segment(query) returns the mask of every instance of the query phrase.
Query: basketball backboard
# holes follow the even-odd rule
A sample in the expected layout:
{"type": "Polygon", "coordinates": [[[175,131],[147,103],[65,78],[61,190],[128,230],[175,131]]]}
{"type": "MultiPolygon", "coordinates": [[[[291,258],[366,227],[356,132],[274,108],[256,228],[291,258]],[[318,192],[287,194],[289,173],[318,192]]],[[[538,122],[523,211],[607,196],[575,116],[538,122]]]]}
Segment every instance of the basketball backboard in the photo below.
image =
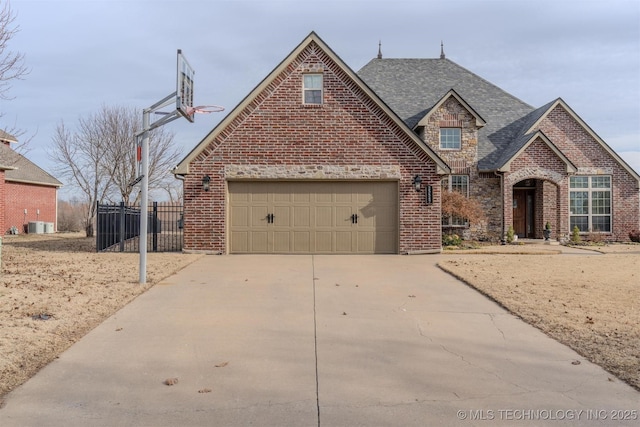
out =
{"type": "Polygon", "coordinates": [[[194,121],[193,103],[194,85],[194,71],[179,48],[177,51],[177,76],[176,99],[176,105],[177,111],[191,122],[194,121]]]}

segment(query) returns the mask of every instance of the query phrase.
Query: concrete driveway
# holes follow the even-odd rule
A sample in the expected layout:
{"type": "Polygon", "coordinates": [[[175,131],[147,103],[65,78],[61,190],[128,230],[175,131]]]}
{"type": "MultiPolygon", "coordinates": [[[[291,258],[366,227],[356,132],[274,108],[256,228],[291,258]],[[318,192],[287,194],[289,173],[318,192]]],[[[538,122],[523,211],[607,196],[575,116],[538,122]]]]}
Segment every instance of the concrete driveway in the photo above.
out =
{"type": "Polygon", "coordinates": [[[0,426],[425,426],[638,425],[640,393],[513,316],[483,296],[434,267],[440,256],[423,256],[206,256],[148,291],[99,326],[24,385],[8,395],[0,414],[0,426]],[[163,384],[169,378],[179,379],[173,386],[163,384]]]}

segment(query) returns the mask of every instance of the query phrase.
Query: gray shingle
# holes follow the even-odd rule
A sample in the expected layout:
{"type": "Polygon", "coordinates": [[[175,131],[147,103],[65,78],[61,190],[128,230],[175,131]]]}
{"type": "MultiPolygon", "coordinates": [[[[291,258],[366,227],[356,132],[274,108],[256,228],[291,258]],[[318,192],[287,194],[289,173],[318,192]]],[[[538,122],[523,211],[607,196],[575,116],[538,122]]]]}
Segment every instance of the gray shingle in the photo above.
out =
{"type": "Polygon", "coordinates": [[[0,165],[14,169],[5,170],[5,180],[23,182],[60,187],[62,183],[32,162],[3,143],[0,143],[0,165]]]}
{"type": "Polygon", "coordinates": [[[357,73],[369,87],[375,91],[390,108],[396,112],[409,127],[413,128],[435,103],[452,88],[488,123],[478,131],[478,150],[479,166],[480,170],[492,170],[512,141],[517,138],[526,123],[534,123],[526,116],[534,111],[533,107],[462,67],[447,59],[373,59],[357,73]]]}

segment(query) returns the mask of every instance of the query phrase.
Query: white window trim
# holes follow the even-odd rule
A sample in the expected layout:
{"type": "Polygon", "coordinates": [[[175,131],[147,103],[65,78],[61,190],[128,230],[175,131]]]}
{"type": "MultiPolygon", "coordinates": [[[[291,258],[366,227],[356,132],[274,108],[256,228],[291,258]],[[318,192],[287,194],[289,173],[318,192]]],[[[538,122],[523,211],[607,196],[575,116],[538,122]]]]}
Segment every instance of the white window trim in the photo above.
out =
{"type": "MultiPolygon", "coordinates": [[[[588,217],[588,231],[580,231],[580,234],[596,233],[603,234],[611,234],[613,231],[613,179],[611,175],[576,175],[573,177],[584,177],[588,178],[588,186],[584,188],[575,188],[571,187],[571,176],[569,179],[568,203],[569,213],[569,224],[571,224],[571,217],[588,217]],[[592,214],[592,193],[595,191],[608,191],[610,204],[609,207],[609,214],[592,214]],[[588,202],[587,207],[587,214],[571,214],[571,192],[588,192],[587,198],[588,202]],[[609,216],[609,226],[610,230],[606,231],[593,231],[593,216],[600,217],[609,216]],[[592,187],[592,178],[597,178],[600,177],[609,177],[609,188],[597,187],[592,187]]],[[[570,226],[571,230],[568,231],[572,232],[573,228],[570,226]]]]}
{"type": "Polygon", "coordinates": [[[304,73],[302,81],[302,101],[303,105],[313,106],[324,105],[324,77],[323,73],[304,73]],[[322,83],[320,88],[307,88],[305,84],[305,76],[312,76],[316,75],[321,77],[322,83]],[[320,91],[320,103],[312,103],[306,102],[306,95],[307,91],[320,91]]]}
{"type": "Polygon", "coordinates": [[[462,148],[462,129],[458,127],[441,127],[439,130],[439,136],[438,145],[440,150],[451,151],[460,151],[462,148]],[[459,145],[457,148],[447,147],[443,147],[442,144],[442,131],[446,129],[455,129],[459,130],[460,134],[459,145]]]}

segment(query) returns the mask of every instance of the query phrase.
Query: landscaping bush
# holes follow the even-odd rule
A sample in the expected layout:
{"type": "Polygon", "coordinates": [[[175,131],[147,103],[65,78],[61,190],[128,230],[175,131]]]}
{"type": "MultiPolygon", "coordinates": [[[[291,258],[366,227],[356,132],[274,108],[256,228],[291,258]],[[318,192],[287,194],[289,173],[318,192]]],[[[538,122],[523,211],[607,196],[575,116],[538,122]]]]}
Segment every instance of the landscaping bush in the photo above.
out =
{"type": "Polygon", "coordinates": [[[460,236],[456,234],[443,234],[442,238],[442,242],[443,246],[460,246],[462,242],[462,240],[460,236]]]}
{"type": "Polygon", "coordinates": [[[575,225],[572,231],[571,240],[571,241],[573,244],[577,244],[581,243],[580,231],[578,227],[576,226],[575,225]]]}
{"type": "Polygon", "coordinates": [[[632,230],[629,234],[629,239],[633,242],[635,242],[640,243],[640,230],[632,230]]]}
{"type": "Polygon", "coordinates": [[[515,234],[514,228],[511,225],[508,230],[506,236],[506,240],[508,244],[513,243],[515,234]]]}

